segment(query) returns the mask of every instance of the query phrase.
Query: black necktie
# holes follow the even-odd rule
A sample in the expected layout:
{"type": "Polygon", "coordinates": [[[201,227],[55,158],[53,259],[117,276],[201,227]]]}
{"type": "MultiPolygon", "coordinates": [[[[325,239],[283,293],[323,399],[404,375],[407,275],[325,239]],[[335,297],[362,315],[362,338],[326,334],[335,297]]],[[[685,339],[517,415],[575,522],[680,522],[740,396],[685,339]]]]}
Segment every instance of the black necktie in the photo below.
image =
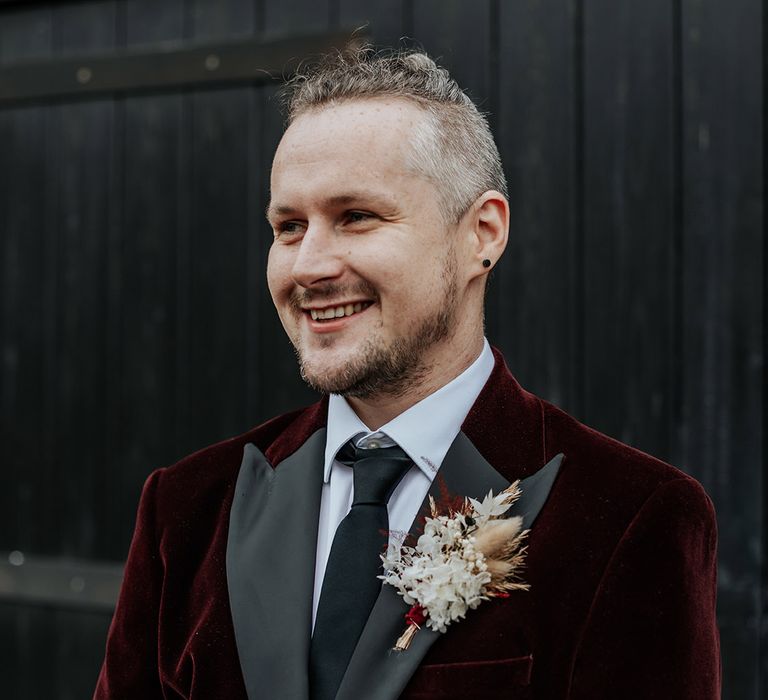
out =
{"type": "Polygon", "coordinates": [[[350,511],[337,528],[331,548],[320,595],[310,653],[310,693],[312,700],[333,700],[364,626],[381,588],[382,563],[380,558],[388,542],[388,524],[387,501],[402,477],[413,463],[404,451],[398,446],[366,449],[357,448],[350,441],[341,450],[335,459],[353,467],[354,497],[350,511]]]}

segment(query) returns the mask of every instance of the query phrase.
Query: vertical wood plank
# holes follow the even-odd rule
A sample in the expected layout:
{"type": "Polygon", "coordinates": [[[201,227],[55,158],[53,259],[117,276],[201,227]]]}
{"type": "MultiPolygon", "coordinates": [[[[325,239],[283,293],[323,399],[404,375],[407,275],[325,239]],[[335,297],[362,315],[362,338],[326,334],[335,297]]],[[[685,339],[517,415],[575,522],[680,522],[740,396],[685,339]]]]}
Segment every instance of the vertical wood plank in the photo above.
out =
{"type": "MultiPolygon", "coordinates": [[[[49,208],[55,203],[50,201],[46,165],[50,149],[48,109],[42,106],[0,110],[0,298],[0,437],[4,446],[0,482],[0,548],[29,550],[39,546],[51,546],[51,535],[46,531],[52,524],[54,508],[46,500],[54,490],[49,487],[53,467],[50,463],[53,422],[50,397],[50,363],[56,352],[53,337],[55,326],[50,304],[55,295],[55,261],[49,253],[51,237],[49,208]]],[[[49,623],[42,628],[16,606],[0,605],[1,673],[11,697],[35,697],[35,676],[41,676],[35,651],[54,659],[56,651],[51,642],[56,630],[49,623]]],[[[26,10],[4,14],[0,27],[0,63],[47,57],[51,54],[51,13],[26,10]]]]}
{"type": "MultiPolygon", "coordinates": [[[[57,261],[58,274],[56,302],[58,325],[55,381],[52,385],[56,398],[55,464],[52,483],[63,507],[56,516],[62,520],[48,535],[54,540],[41,551],[85,557],[94,549],[97,529],[84,503],[89,503],[98,509],[105,470],[107,421],[106,362],[107,236],[110,220],[113,125],[113,102],[107,98],[88,102],[68,104],[53,108],[56,121],[54,162],[48,162],[48,175],[56,184],[58,230],[57,261]]],[[[54,10],[53,41],[56,54],[78,53],[82,47],[102,49],[114,45],[115,3],[105,3],[59,6],[54,10]]]]}
{"type": "Polygon", "coordinates": [[[414,37],[424,50],[448,69],[459,84],[469,95],[482,111],[488,111],[494,94],[491,83],[491,0],[479,0],[469,3],[458,0],[423,0],[413,5],[414,37]]]}
{"type": "Polygon", "coordinates": [[[53,351],[47,344],[53,331],[53,319],[47,308],[52,294],[52,278],[48,275],[56,268],[48,265],[49,236],[47,211],[46,162],[49,142],[46,136],[47,115],[42,107],[28,107],[0,112],[0,142],[3,152],[0,174],[0,279],[2,364],[0,368],[0,436],[3,444],[5,469],[0,470],[0,545],[3,549],[32,548],[51,545],[46,515],[36,522],[22,516],[24,512],[34,512],[31,502],[52,474],[48,461],[51,439],[52,420],[50,414],[49,376],[46,367],[53,351]]]}
{"type": "Polygon", "coordinates": [[[183,38],[185,27],[184,0],[165,0],[161,3],[151,0],[123,0],[121,23],[124,34],[123,44],[127,47],[135,48],[160,42],[177,41],[183,38]]]}
{"type": "MultiPolygon", "coordinates": [[[[115,150],[122,155],[115,197],[120,203],[113,244],[115,263],[112,278],[115,306],[109,317],[117,319],[116,330],[119,380],[110,409],[117,420],[116,446],[109,457],[114,470],[110,495],[111,519],[120,525],[119,533],[109,532],[107,559],[124,559],[133,527],[136,505],[144,479],[152,469],[174,462],[179,456],[174,442],[177,386],[176,378],[177,264],[176,256],[180,213],[176,194],[181,174],[182,97],[177,94],[166,95],[130,96],[116,101],[121,120],[115,135],[115,150]]],[[[163,3],[161,8],[148,0],[132,0],[120,18],[122,44],[131,48],[160,41],[181,40],[184,32],[184,9],[181,0],[163,3]]]]}
{"type": "MultiPolygon", "coordinates": [[[[0,300],[2,315],[0,322],[0,345],[2,349],[0,369],[0,436],[6,448],[7,469],[0,472],[3,487],[0,491],[0,547],[11,549],[35,546],[38,528],[20,516],[19,508],[28,508],[36,486],[46,472],[46,443],[51,426],[48,409],[46,363],[52,352],[45,349],[50,340],[52,317],[45,312],[52,293],[51,267],[47,266],[48,235],[46,169],[49,141],[46,137],[47,111],[44,107],[29,106],[0,111],[0,151],[3,157],[0,173],[0,300]]],[[[8,22],[0,22],[0,61],[10,63],[51,53],[51,13],[19,12],[9,15],[8,22]]]]}
{"type": "MultiPolygon", "coordinates": [[[[113,99],[102,99],[53,106],[52,157],[48,162],[48,178],[56,196],[48,216],[55,216],[55,254],[57,270],[55,310],[57,320],[55,374],[50,386],[55,396],[55,422],[53,450],[49,453],[50,483],[58,505],[50,519],[49,548],[36,546],[35,550],[85,558],[105,548],[102,525],[107,515],[105,498],[111,479],[107,445],[110,428],[108,396],[118,387],[108,345],[110,246],[115,198],[113,173],[120,167],[114,154],[115,105],[113,99]]],[[[97,629],[87,626],[78,614],[40,610],[33,615],[39,622],[29,654],[30,665],[38,661],[39,644],[52,644],[50,673],[34,674],[35,696],[71,698],[93,689],[98,671],[96,650],[103,644],[103,625],[97,629]],[[80,640],[94,651],[80,664],[73,664],[66,639],[77,629],[80,640]]],[[[58,56],[107,51],[116,45],[116,2],[59,5],[53,9],[53,47],[58,56]]],[[[31,609],[20,613],[32,615],[31,609]]]]}
{"type": "Polygon", "coordinates": [[[346,28],[363,28],[374,44],[380,47],[398,47],[401,43],[401,39],[406,33],[404,25],[404,0],[382,0],[376,3],[360,2],[360,0],[339,0],[339,26],[346,28]]]}
{"type": "MultiPolygon", "coordinates": [[[[8,680],[12,700],[24,700],[35,698],[57,697],[57,680],[49,665],[44,673],[40,671],[40,658],[51,660],[56,659],[58,649],[57,644],[56,624],[43,608],[10,605],[0,602],[0,629],[7,630],[11,624],[14,628],[14,653],[7,657],[0,658],[0,670],[4,670],[4,678],[8,680]]],[[[8,692],[4,686],[4,695],[8,692]]]]}
{"type": "Polygon", "coordinates": [[[83,507],[84,502],[97,506],[106,461],[106,340],[104,330],[106,323],[106,232],[109,228],[112,104],[107,101],[63,106],[57,110],[56,159],[61,164],[62,178],[52,166],[48,174],[57,180],[59,225],[57,309],[58,333],[55,383],[56,411],[55,451],[51,454],[52,484],[63,508],[56,516],[63,521],[46,533],[51,541],[35,550],[85,557],[95,546],[96,529],[90,515],[83,507]]]}
{"type": "MultiPolygon", "coordinates": [[[[29,695],[30,698],[41,697],[50,697],[59,700],[79,700],[92,697],[103,658],[104,646],[111,617],[100,612],[44,608],[37,613],[46,622],[50,621],[55,626],[57,633],[54,639],[57,646],[57,654],[50,667],[51,676],[58,679],[55,690],[46,695],[29,695]]],[[[39,650],[35,649],[32,654],[39,654],[39,650]]]]}
{"type": "Polygon", "coordinates": [[[582,308],[578,288],[579,271],[572,251],[581,243],[572,205],[577,194],[575,140],[581,136],[575,131],[574,40],[574,15],[570,5],[559,0],[500,3],[499,81],[497,89],[500,96],[497,137],[509,184],[511,217],[509,246],[490,284],[497,314],[488,324],[517,378],[530,390],[575,413],[577,406],[576,378],[579,372],[578,325],[582,308]]]}
{"type": "Polygon", "coordinates": [[[47,58],[51,51],[51,8],[42,9],[38,7],[30,8],[20,7],[3,13],[0,25],[0,64],[19,62],[47,58]]]}
{"type": "Polygon", "coordinates": [[[321,31],[328,28],[334,14],[337,2],[330,0],[318,0],[314,2],[310,0],[284,0],[280,2],[272,2],[268,0],[263,5],[263,28],[266,33],[285,35],[321,31]]]}
{"type": "Polygon", "coordinates": [[[18,607],[7,603],[0,603],[0,628],[3,632],[0,636],[0,671],[4,679],[4,693],[11,698],[22,698],[21,687],[24,682],[24,678],[21,672],[21,667],[18,660],[22,641],[22,627],[18,607]]]}
{"type": "MultiPolygon", "coordinates": [[[[683,357],[683,418],[680,449],[686,468],[702,480],[715,502],[720,522],[719,615],[723,649],[725,698],[763,698],[767,688],[759,686],[758,671],[766,656],[759,662],[761,621],[759,580],[761,557],[766,557],[766,542],[761,540],[761,480],[765,478],[766,457],[763,439],[765,369],[763,320],[766,300],[760,291],[764,282],[762,167],[764,125],[761,102],[762,3],[752,0],[738,0],[726,6],[695,0],[682,1],[682,56],[684,95],[684,174],[683,357]]],[[[762,619],[763,635],[768,628],[762,619]]]]}
{"type": "Polygon", "coordinates": [[[193,94],[191,101],[193,126],[191,149],[192,170],[189,242],[189,322],[184,351],[189,357],[189,374],[186,378],[189,404],[187,435],[181,446],[184,453],[246,429],[245,412],[246,342],[246,253],[248,184],[247,155],[249,96],[243,88],[193,94]],[[222,397],[219,401],[210,401],[214,397],[222,397]]]}
{"type": "Polygon", "coordinates": [[[256,25],[256,8],[253,0],[218,0],[214,2],[207,0],[186,0],[187,6],[187,24],[191,37],[202,38],[211,41],[218,39],[230,39],[252,35],[256,25]]]}
{"type": "Polygon", "coordinates": [[[94,640],[105,640],[111,616],[100,612],[86,612],[25,605],[16,605],[3,602],[0,606],[0,663],[0,671],[3,675],[3,698],[10,700],[36,700],[40,698],[55,698],[59,700],[79,700],[92,696],[103,655],[103,644],[94,640]],[[15,662],[19,655],[30,663],[21,666],[15,662]],[[7,634],[11,628],[15,634],[7,634]]]}
{"type": "MultiPolygon", "coordinates": [[[[185,104],[189,117],[187,138],[189,177],[187,183],[189,216],[187,229],[181,231],[179,265],[182,302],[177,350],[181,369],[178,414],[181,418],[177,449],[184,454],[243,431],[248,427],[246,418],[247,372],[247,258],[249,180],[248,167],[248,135],[253,119],[249,87],[190,92],[185,104]]],[[[236,0],[214,4],[188,0],[185,11],[189,39],[209,40],[226,35],[254,33],[253,5],[236,0]]]]}
{"type": "Polygon", "coordinates": [[[669,358],[674,355],[673,329],[675,250],[674,133],[673,13],[665,0],[636,3],[616,3],[609,0],[588,0],[584,6],[584,223],[585,299],[584,320],[586,393],[583,420],[622,441],[662,457],[670,454],[673,395],[675,391],[669,358]]]}

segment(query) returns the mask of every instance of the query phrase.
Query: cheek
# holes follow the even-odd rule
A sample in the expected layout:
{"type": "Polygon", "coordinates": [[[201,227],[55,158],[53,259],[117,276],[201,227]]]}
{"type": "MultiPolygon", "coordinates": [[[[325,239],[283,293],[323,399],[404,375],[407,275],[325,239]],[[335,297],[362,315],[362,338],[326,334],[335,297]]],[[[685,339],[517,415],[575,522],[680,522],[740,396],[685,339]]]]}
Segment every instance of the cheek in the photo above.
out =
{"type": "Polygon", "coordinates": [[[389,271],[388,280],[388,285],[395,294],[406,299],[429,301],[423,295],[433,292],[437,282],[442,276],[442,264],[431,251],[416,250],[412,255],[399,255],[395,258],[390,258],[387,265],[389,271]]]}
{"type": "Polygon", "coordinates": [[[290,263],[289,258],[283,251],[280,251],[273,245],[270,249],[268,257],[266,274],[268,287],[274,302],[276,302],[287,293],[290,291],[291,287],[290,263]]]}

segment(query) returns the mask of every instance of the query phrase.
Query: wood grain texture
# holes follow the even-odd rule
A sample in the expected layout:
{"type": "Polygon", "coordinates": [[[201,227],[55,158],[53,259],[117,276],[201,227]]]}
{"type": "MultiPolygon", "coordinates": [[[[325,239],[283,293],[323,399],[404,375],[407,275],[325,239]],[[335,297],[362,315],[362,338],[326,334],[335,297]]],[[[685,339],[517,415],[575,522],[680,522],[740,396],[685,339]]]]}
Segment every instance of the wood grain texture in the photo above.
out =
{"type": "MultiPolygon", "coordinates": [[[[108,458],[109,410],[110,389],[116,390],[112,349],[107,332],[110,300],[108,275],[114,193],[116,104],[111,99],[52,106],[51,150],[48,163],[51,197],[48,213],[55,216],[56,301],[55,375],[48,389],[53,391],[55,424],[50,465],[53,470],[46,486],[52,490],[53,522],[46,534],[49,541],[42,553],[81,557],[93,556],[90,552],[105,552],[110,519],[110,485],[114,484],[108,458]]],[[[36,611],[34,648],[48,636],[56,642],[49,672],[36,677],[37,696],[74,698],[93,687],[98,670],[94,652],[103,631],[103,622],[96,630],[89,626],[87,617],[61,611],[36,611]],[[68,657],[76,647],[94,648],[78,662],[68,657]],[[74,634],[80,640],[67,648],[65,640],[74,634]]],[[[61,5],[53,9],[53,44],[55,56],[104,51],[115,46],[116,2],[61,5]]],[[[26,652],[31,660],[37,652],[26,652]]]]}
{"type": "Polygon", "coordinates": [[[312,32],[327,28],[334,20],[337,15],[337,2],[333,0],[284,0],[280,2],[264,2],[262,11],[263,21],[263,31],[268,34],[281,35],[287,35],[312,32]]]}
{"type": "Polygon", "coordinates": [[[91,697],[103,654],[103,646],[111,616],[103,613],[88,613],[44,607],[2,604],[0,606],[0,629],[4,630],[0,638],[0,671],[3,675],[3,698],[10,700],[36,700],[40,698],[55,698],[59,700],[78,700],[91,697]],[[45,659],[42,670],[40,663],[41,657],[45,659]]]}
{"type": "MultiPolygon", "coordinates": [[[[178,411],[178,384],[176,356],[178,344],[178,251],[183,215],[178,191],[187,178],[183,170],[185,148],[183,127],[185,102],[180,94],[128,97],[117,102],[118,116],[114,148],[121,162],[114,173],[116,212],[113,227],[113,265],[110,282],[113,325],[111,336],[117,358],[117,383],[111,412],[116,421],[109,463],[112,471],[111,522],[120,527],[119,538],[112,531],[103,557],[114,559],[119,552],[127,552],[137,501],[145,478],[152,469],[172,463],[178,456],[176,435],[178,411]],[[133,493],[133,500],[120,496],[133,493]]],[[[161,8],[145,0],[128,3],[123,9],[116,28],[122,45],[130,48],[165,41],[181,41],[184,37],[185,20],[183,2],[165,2],[161,8]]]]}
{"type": "MultiPolygon", "coordinates": [[[[52,475],[51,461],[53,418],[51,395],[47,388],[53,376],[55,317],[51,305],[56,296],[55,278],[56,264],[51,248],[50,182],[48,178],[50,143],[48,136],[50,122],[48,110],[41,107],[0,111],[0,147],[3,163],[0,174],[0,291],[2,360],[0,366],[0,438],[6,447],[4,463],[0,473],[0,546],[9,549],[50,546],[46,533],[52,524],[50,509],[45,510],[38,521],[23,517],[23,513],[32,509],[34,496],[52,475]]],[[[26,12],[14,15],[9,23],[0,22],[0,56],[11,63],[18,56],[45,56],[51,54],[51,33],[50,16],[26,12]]]]}
{"type": "Polygon", "coordinates": [[[577,378],[582,369],[577,336],[584,301],[578,291],[579,257],[573,253],[581,243],[573,209],[577,188],[576,139],[581,136],[575,131],[574,36],[574,12],[566,3],[530,1],[500,4],[498,22],[500,28],[498,91],[497,140],[506,172],[510,194],[510,238],[507,250],[493,275],[490,290],[496,299],[495,316],[488,319],[489,332],[504,351],[514,375],[530,390],[573,412],[578,408],[577,378]]]}
{"type": "Polygon", "coordinates": [[[763,314],[766,300],[761,292],[767,262],[763,259],[764,207],[762,183],[764,118],[761,111],[761,2],[740,0],[726,7],[694,0],[682,2],[683,134],[684,229],[682,278],[683,300],[683,409],[680,450],[685,468],[699,478],[715,500],[720,527],[719,596],[718,610],[723,640],[724,698],[756,698],[765,696],[766,686],[758,683],[758,664],[766,665],[765,649],[760,647],[759,632],[766,629],[760,608],[760,567],[766,556],[766,541],[761,539],[761,481],[765,479],[764,407],[765,368],[763,314]]]}
{"type": "Polygon", "coordinates": [[[585,402],[583,420],[629,444],[654,454],[667,455],[670,451],[672,380],[669,359],[673,355],[674,261],[674,175],[671,155],[674,151],[673,106],[673,17],[667,2],[626,3],[592,0],[584,5],[584,219],[585,307],[583,313],[585,348],[585,402]]]}
{"type": "MultiPolygon", "coordinates": [[[[47,177],[50,149],[48,108],[38,106],[0,112],[0,150],[3,164],[0,170],[0,303],[2,309],[0,383],[0,439],[5,447],[0,477],[0,546],[10,549],[51,547],[50,534],[59,511],[50,500],[55,491],[46,485],[55,478],[53,429],[56,423],[53,411],[53,397],[48,388],[54,376],[56,317],[52,307],[56,297],[56,263],[51,208],[51,180],[47,177]]],[[[4,605],[0,607],[1,651],[0,670],[5,680],[3,693],[12,698],[30,698],[39,673],[34,663],[32,648],[55,654],[56,630],[53,624],[35,625],[28,613],[16,606],[4,605]]],[[[16,12],[0,24],[0,61],[5,62],[50,56],[52,30],[50,13],[16,12]]]]}
{"type": "MultiPolygon", "coordinates": [[[[182,452],[189,452],[245,429],[246,339],[246,255],[248,183],[248,135],[251,124],[249,88],[191,92],[186,105],[189,111],[188,200],[189,219],[187,229],[181,232],[180,292],[184,297],[178,351],[181,384],[187,389],[178,407],[183,420],[180,425],[179,444],[182,452]],[[223,400],[211,401],[213,396],[220,396],[223,400]]],[[[254,32],[254,18],[251,6],[235,0],[215,5],[197,2],[188,3],[190,39],[198,40],[229,33],[254,32]]]]}
{"type": "Polygon", "coordinates": [[[495,85],[491,85],[491,0],[479,0],[469,3],[458,0],[423,0],[413,4],[413,36],[417,43],[441,64],[448,68],[452,75],[483,112],[488,110],[490,101],[495,93],[495,85]]]}
{"type": "Polygon", "coordinates": [[[3,21],[0,25],[0,64],[47,58],[51,56],[52,38],[52,13],[50,8],[16,8],[12,11],[4,10],[2,17],[3,21]]]}
{"type": "Polygon", "coordinates": [[[404,23],[405,8],[407,4],[406,0],[383,0],[375,3],[371,3],[359,0],[339,0],[338,21],[340,27],[363,28],[376,46],[394,48],[401,45],[401,40],[407,33],[404,23]]]}

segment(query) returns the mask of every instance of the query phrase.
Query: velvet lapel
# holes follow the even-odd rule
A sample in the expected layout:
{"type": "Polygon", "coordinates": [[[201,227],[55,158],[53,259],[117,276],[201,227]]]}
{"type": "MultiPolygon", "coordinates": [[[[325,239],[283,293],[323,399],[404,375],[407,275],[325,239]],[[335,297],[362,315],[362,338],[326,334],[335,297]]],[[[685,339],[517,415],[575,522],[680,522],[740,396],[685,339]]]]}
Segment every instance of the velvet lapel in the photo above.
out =
{"type": "Polygon", "coordinates": [[[246,445],[230,514],[226,561],[228,585],[235,637],[248,698],[299,699],[308,697],[308,678],[307,674],[317,533],[326,431],[322,428],[316,431],[275,469],[253,444],[246,445]]]}
{"type": "MultiPolygon", "coordinates": [[[[409,649],[403,653],[392,652],[391,648],[404,629],[404,616],[408,607],[391,586],[383,586],[350,662],[337,696],[337,700],[356,700],[364,696],[368,700],[394,700],[399,696],[428,650],[440,634],[424,627],[417,633],[409,649]]],[[[497,494],[511,483],[487,462],[464,433],[460,431],[448,452],[429,492],[436,500],[440,501],[440,477],[450,494],[482,498],[491,489],[497,494]]],[[[524,515],[524,527],[530,527],[545,502],[558,471],[563,455],[559,454],[532,476],[520,483],[526,498],[521,497],[509,511],[509,515],[524,515]]],[[[416,517],[410,533],[415,534],[420,528],[421,517],[416,517]]],[[[428,496],[421,508],[421,513],[428,513],[428,496]]]]}

